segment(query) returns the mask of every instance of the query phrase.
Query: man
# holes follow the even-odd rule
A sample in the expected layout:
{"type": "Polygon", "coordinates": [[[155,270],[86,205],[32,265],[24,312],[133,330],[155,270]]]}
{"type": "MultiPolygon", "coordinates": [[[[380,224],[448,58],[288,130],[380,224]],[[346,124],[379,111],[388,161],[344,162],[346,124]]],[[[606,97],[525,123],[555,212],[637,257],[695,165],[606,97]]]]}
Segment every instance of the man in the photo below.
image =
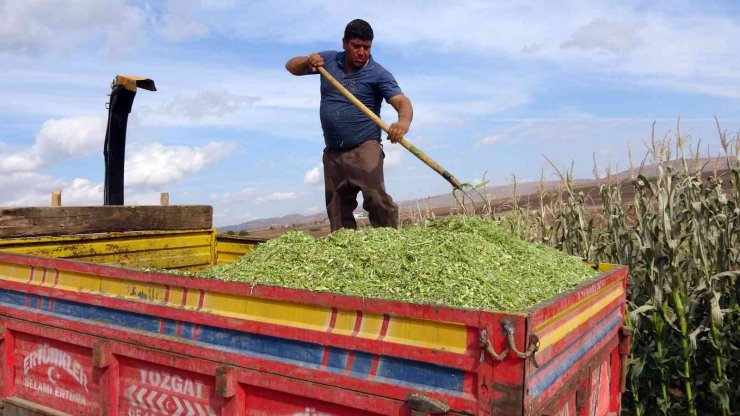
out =
{"type": "MultiPolygon", "coordinates": [[[[320,88],[321,93],[320,116],[326,148],[323,155],[326,205],[332,232],[342,228],[358,228],[353,213],[357,205],[357,194],[361,191],[364,199],[363,208],[368,211],[371,225],[375,227],[398,227],[398,208],[384,188],[383,163],[384,154],[381,143],[381,129],[342,95],[338,90],[322,77],[320,88]]],[[[380,116],[382,100],[386,100],[398,112],[398,121],[389,126],[388,139],[394,144],[408,132],[413,115],[412,103],[402,92],[391,73],[372,59],[371,52],[373,30],[365,20],[355,19],[346,26],[342,43],[344,52],[328,51],[292,58],[286,64],[286,68],[291,74],[299,76],[318,73],[318,67],[323,67],[354,95],[376,114],[380,116]]]]}

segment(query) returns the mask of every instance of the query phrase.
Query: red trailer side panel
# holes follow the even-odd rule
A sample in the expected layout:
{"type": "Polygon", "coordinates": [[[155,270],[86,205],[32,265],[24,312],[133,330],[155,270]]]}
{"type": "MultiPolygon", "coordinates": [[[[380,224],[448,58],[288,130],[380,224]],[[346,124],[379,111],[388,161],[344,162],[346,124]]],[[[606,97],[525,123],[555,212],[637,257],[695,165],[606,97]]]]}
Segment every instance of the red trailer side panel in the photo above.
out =
{"type": "Polygon", "coordinates": [[[94,377],[90,349],[85,348],[47,338],[34,337],[24,334],[17,334],[15,338],[15,350],[13,354],[15,396],[29,401],[72,414],[85,415],[98,415],[98,405],[99,387],[94,377]]]}
{"type": "MultiPolygon", "coordinates": [[[[535,354],[536,362],[528,362],[525,383],[529,392],[525,401],[525,408],[534,414],[560,395],[577,381],[584,377],[590,386],[589,391],[599,390],[598,399],[588,395],[590,400],[606,403],[598,405],[613,411],[618,408],[619,398],[613,396],[614,389],[612,383],[619,383],[619,375],[611,374],[612,357],[620,358],[614,354],[618,345],[625,311],[627,267],[619,267],[597,278],[534,308],[531,312],[529,326],[530,333],[536,335],[540,341],[540,350],[535,354]]],[[[595,407],[585,403],[587,407],[601,412],[602,407],[595,407]]]]}

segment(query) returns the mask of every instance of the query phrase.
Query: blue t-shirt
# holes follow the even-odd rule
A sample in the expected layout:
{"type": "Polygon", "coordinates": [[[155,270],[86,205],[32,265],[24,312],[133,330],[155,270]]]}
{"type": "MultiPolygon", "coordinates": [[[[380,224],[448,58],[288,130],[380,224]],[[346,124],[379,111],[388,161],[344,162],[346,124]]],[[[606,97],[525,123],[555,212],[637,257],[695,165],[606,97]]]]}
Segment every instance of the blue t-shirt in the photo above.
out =
{"type": "MultiPolygon", "coordinates": [[[[353,147],[369,140],[379,140],[381,136],[381,129],[368,117],[349,101],[332,85],[325,78],[321,76],[321,90],[320,118],[327,149],[345,149],[353,147]]],[[[372,55],[365,67],[350,74],[345,74],[344,67],[345,52],[329,51],[319,52],[324,61],[324,68],[357,98],[379,117],[382,100],[387,100],[394,96],[402,93],[392,74],[373,60],[372,55]]]]}

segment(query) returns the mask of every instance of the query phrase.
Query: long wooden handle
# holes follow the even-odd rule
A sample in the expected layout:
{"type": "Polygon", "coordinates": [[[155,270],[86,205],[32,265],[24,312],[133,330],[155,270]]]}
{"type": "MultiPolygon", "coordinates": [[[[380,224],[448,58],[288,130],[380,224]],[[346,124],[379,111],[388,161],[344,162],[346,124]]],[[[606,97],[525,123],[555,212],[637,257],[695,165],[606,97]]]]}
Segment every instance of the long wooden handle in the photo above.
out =
{"type": "MultiPolygon", "coordinates": [[[[389,128],[386,123],[358,99],[322,67],[318,67],[319,72],[343,95],[353,104],[365,114],[387,134],[389,128]]],[[[461,183],[449,172],[443,168],[433,160],[403,137],[397,142],[438,173],[452,185],[456,189],[462,189],[461,183]]]]}

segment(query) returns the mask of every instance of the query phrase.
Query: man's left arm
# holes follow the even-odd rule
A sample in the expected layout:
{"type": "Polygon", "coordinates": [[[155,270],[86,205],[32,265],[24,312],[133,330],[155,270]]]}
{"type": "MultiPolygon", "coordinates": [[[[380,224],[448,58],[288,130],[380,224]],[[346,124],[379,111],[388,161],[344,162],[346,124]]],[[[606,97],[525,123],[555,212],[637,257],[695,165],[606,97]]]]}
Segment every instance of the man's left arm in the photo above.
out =
{"type": "Polygon", "coordinates": [[[408,132],[413,116],[413,108],[410,99],[402,93],[394,96],[386,101],[395,109],[398,114],[398,121],[390,125],[388,132],[388,139],[393,143],[398,142],[408,132]]]}

